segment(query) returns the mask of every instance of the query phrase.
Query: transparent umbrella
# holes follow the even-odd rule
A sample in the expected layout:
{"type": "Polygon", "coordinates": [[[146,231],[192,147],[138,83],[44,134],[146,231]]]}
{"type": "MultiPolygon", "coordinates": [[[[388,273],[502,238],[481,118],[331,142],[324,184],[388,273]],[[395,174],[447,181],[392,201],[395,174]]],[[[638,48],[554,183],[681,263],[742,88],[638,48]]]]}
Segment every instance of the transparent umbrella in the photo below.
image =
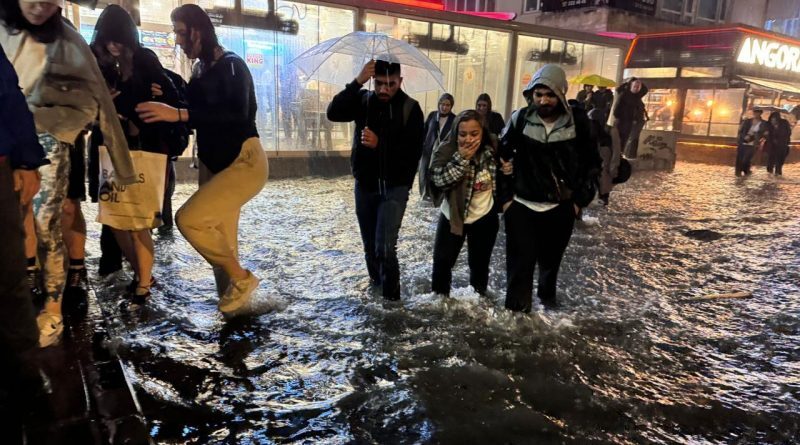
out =
{"type": "Polygon", "coordinates": [[[344,86],[353,80],[368,61],[372,59],[401,64],[403,82],[402,87],[406,92],[413,93],[435,90],[445,90],[442,71],[423,53],[409,43],[378,33],[358,31],[343,36],[324,41],[302,53],[291,62],[296,66],[310,79],[344,86]]]}

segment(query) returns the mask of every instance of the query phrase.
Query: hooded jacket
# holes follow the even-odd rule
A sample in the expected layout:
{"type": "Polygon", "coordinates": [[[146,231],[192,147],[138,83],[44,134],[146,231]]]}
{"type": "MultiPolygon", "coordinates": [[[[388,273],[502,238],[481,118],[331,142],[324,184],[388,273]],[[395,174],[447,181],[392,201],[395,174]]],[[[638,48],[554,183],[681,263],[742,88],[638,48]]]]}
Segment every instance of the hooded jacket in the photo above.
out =
{"type": "Polygon", "coordinates": [[[383,102],[372,92],[362,89],[362,85],[354,80],[333,98],[327,109],[327,118],[333,122],[345,122],[356,121],[351,154],[351,170],[360,187],[372,191],[379,190],[381,180],[389,187],[398,186],[411,187],[418,168],[424,137],[423,113],[418,103],[400,89],[388,102],[383,102]],[[360,141],[361,132],[367,126],[378,135],[378,147],[374,149],[363,146],[360,141]],[[404,123],[404,105],[407,98],[413,102],[407,122],[404,123]]]}
{"type": "MultiPolygon", "coordinates": [[[[47,60],[42,75],[26,97],[29,110],[33,113],[37,131],[49,133],[60,141],[73,144],[81,132],[97,119],[114,167],[115,181],[121,185],[133,184],[137,178],[124,135],[111,98],[93,54],[81,35],[65,19],[62,34],[53,42],[47,44],[46,51],[47,60]]],[[[15,33],[0,22],[0,42],[9,58],[13,60],[23,38],[23,33],[15,33]],[[13,47],[13,53],[7,50],[13,47]]]]}
{"type": "Polygon", "coordinates": [[[0,46],[0,159],[7,157],[12,168],[34,169],[51,162],[46,159],[44,151],[37,138],[32,115],[28,109],[24,96],[19,87],[19,82],[16,72],[0,46]]]}
{"type": "Polygon", "coordinates": [[[581,207],[586,206],[594,197],[601,162],[596,140],[592,135],[589,121],[584,110],[569,108],[566,93],[568,85],[564,71],[556,65],[546,65],[537,71],[522,93],[529,98],[535,86],[542,85],[554,91],[564,111],[557,119],[551,132],[547,134],[543,121],[538,115],[536,103],[514,112],[501,137],[499,151],[500,158],[513,161],[514,175],[497,174],[498,186],[498,199],[503,203],[510,201],[516,196],[531,202],[556,203],[571,201],[581,207]]]}
{"type": "Polygon", "coordinates": [[[462,157],[458,150],[458,126],[465,118],[455,120],[446,143],[440,145],[433,153],[431,163],[431,180],[434,192],[434,204],[440,206],[442,196],[446,196],[449,207],[449,218],[451,233],[459,236],[463,234],[464,223],[473,194],[475,179],[478,173],[484,169],[490,170],[492,177],[492,184],[494,203],[497,208],[496,182],[497,168],[496,156],[489,130],[484,125],[482,146],[470,160],[462,157]]]}

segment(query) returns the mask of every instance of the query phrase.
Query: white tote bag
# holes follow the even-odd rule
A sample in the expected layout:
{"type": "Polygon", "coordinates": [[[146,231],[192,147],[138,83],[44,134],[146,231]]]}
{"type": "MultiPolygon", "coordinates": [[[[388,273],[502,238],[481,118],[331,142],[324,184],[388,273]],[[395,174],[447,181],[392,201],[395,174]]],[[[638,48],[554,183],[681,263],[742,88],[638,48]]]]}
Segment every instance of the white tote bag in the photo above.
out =
{"type": "Polygon", "coordinates": [[[100,177],[99,181],[100,187],[98,195],[99,207],[97,221],[116,229],[123,230],[140,230],[156,228],[162,224],[161,215],[165,191],[166,167],[167,155],[136,150],[130,152],[136,172],[137,181],[130,185],[120,185],[115,183],[113,166],[106,146],[99,146],[100,177]]]}

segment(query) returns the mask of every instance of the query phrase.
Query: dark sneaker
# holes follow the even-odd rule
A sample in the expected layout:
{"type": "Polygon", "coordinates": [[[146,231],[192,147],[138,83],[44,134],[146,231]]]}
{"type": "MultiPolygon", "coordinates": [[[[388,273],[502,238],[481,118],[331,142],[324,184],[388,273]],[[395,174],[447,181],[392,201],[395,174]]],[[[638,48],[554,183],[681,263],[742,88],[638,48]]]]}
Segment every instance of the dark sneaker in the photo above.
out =
{"type": "Polygon", "coordinates": [[[38,269],[29,269],[26,271],[28,284],[35,304],[38,305],[42,304],[44,301],[44,292],[42,286],[42,274],[41,270],[37,268],[38,269]]]}

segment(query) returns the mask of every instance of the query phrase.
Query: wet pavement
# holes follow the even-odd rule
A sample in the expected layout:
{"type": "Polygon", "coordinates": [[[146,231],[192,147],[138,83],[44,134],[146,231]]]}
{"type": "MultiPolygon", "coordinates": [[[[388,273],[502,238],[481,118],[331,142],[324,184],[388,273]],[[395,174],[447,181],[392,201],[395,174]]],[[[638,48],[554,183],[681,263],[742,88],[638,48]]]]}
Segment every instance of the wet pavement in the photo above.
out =
{"type": "MultiPolygon", "coordinates": [[[[430,294],[432,247],[437,211],[411,197],[400,235],[399,250],[403,289],[400,303],[386,302],[368,285],[354,211],[351,178],[274,180],[245,209],[241,222],[241,254],[245,265],[263,278],[256,315],[226,323],[217,311],[211,270],[178,233],[156,236],[158,286],[148,307],[133,314],[120,309],[120,294],[130,277],[122,272],[95,282],[99,304],[107,315],[113,348],[126,364],[154,440],[159,443],[316,444],[371,443],[513,444],[698,443],[705,444],[800,443],[800,165],[786,166],[784,179],[769,177],[760,167],[751,178],[735,178],[730,167],[679,163],[673,173],[638,174],[612,194],[609,208],[593,207],[576,230],[562,267],[558,297],[563,308],[551,312],[537,306],[531,315],[513,314],[503,309],[505,259],[502,229],[492,261],[489,297],[480,297],[469,289],[465,258],[459,258],[450,299],[430,294]],[[752,292],[751,298],[694,302],[693,297],[740,290],[752,292]]],[[[99,232],[95,224],[90,226],[90,267],[96,270],[99,232]]],[[[176,193],[175,208],[190,195],[195,186],[181,185],[176,193]]]]}

